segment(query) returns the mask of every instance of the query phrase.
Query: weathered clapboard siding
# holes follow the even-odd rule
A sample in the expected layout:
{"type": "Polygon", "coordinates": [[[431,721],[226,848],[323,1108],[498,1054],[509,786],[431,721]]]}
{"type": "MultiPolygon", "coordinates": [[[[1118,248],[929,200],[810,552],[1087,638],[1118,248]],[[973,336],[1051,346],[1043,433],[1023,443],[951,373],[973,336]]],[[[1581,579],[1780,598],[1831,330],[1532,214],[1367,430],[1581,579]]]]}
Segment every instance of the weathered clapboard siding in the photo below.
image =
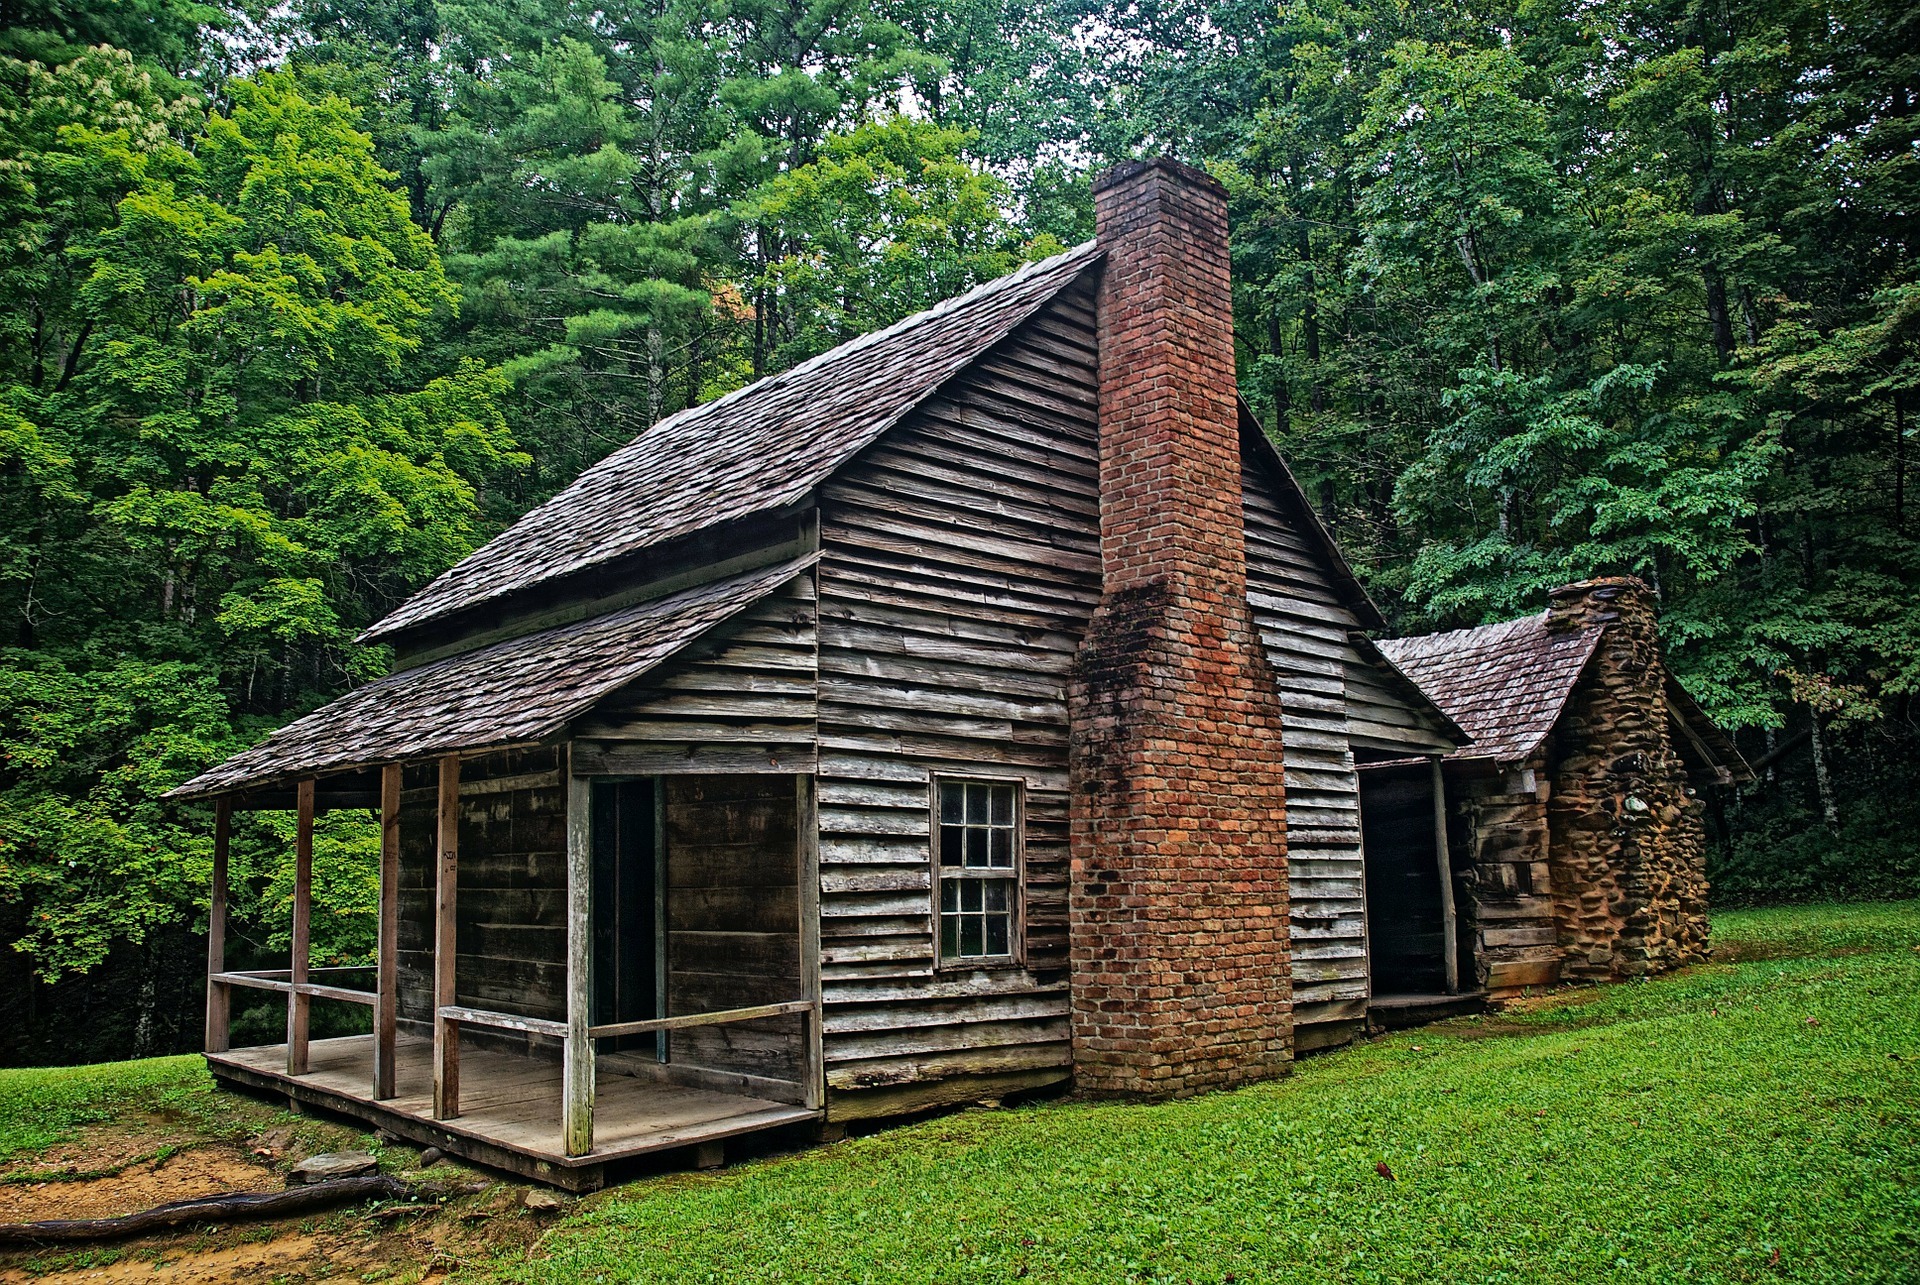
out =
{"type": "MultiPolygon", "coordinates": [[[[461,765],[457,915],[457,993],[460,1004],[552,1020],[564,1019],[565,793],[558,747],[505,751],[467,760],[461,765]]],[[[403,779],[400,826],[398,1005],[401,1020],[424,1025],[431,1019],[437,769],[432,763],[409,766],[403,779]]],[[[468,1038],[489,1038],[485,1032],[472,1032],[468,1038]]]]}
{"type": "Polygon", "coordinates": [[[842,1119],[1064,1079],[1070,1059],[1067,984],[1068,775],[1066,690],[1075,654],[1100,590],[1093,309],[1084,288],[1060,297],[827,484],[821,496],[819,762],[822,977],[829,1112],[842,1119]],[[930,826],[931,782],[939,774],[1019,779],[1025,783],[1024,962],[1016,968],[937,970],[935,964],[930,826]]]}
{"type": "MultiPolygon", "coordinates": [[[[801,997],[796,779],[785,774],[674,775],[665,779],[661,829],[665,845],[668,1016],[787,1002],[801,997]]],[[[801,1019],[789,1017],[673,1032],[669,1055],[675,1063],[791,1081],[801,1078],[803,1060],[801,1019]]]]}
{"type": "Polygon", "coordinates": [[[1242,469],[1246,518],[1249,598],[1281,690],[1287,794],[1295,1020],[1300,1026],[1347,1013],[1340,1005],[1368,995],[1358,782],[1350,740],[1346,675],[1351,648],[1347,638],[1359,622],[1338,597],[1320,560],[1280,504],[1279,480],[1255,458],[1242,469]]]}
{"type": "Polygon", "coordinates": [[[1351,738],[1356,747],[1400,755],[1449,753],[1457,743],[1442,727],[1424,702],[1417,705],[1408,697],[1406,678],[1392,672],[1384,661],[1350,647],[1346,671],[1348,719],[1351,738]]]}
{"type": "Polygon", "coordinates": [[[788,774],[813,771],[815,756],[816,593],[811,571],[749,609],[665,667],[603,702],[574,726],[576,773],[632,775],[754,772],[788,774]]]}

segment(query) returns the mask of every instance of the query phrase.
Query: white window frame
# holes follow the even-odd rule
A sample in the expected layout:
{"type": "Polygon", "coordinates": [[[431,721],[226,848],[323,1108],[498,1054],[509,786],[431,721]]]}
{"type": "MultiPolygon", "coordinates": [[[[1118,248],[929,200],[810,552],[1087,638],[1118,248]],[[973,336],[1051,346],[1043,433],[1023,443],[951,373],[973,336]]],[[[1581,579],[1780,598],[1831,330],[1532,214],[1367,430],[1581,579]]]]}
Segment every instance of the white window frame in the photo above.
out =
{"type": "Polygon", "coordinates": [[[949,971],[1017,967],[1024,963],[1026,930],[1025,865],[1026,812],[1025,781],[1021,778],[959,773],[932,776],[929,801],[931,886],[930,895],[930,925],[936,970],[949,971]],[[944,787],[972,785],[1013,791],[1012,867],[947,867],[942,862],[941,792],[944,787]],[[1009,883],[1009,949],[1005,954],[948,956],[943,949],[943,889],[948,882],[991,882],[1009,883]]]}

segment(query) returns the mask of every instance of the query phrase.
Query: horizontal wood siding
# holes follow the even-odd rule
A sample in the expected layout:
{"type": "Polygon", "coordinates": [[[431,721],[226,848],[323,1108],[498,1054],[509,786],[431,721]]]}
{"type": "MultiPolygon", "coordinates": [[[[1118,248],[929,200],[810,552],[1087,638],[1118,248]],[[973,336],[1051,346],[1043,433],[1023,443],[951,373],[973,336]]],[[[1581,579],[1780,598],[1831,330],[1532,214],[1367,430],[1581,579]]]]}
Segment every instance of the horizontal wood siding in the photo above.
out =
{"type": "MultiPolygon", "coordinates": [[[[665,843],[668,1017],[802,999],[799,920],[796,778],[772,774],[675,775],[664,780],[662,832],[665,843]]],[[[797,1015],[675,1032],[670,1037],[671,1060],[706,1068],[797,1081],[802,1069],[802,1027],[797,1015]]]]}
{"type": "Polygon", "coordinates": [[[812,771],[815,763],[815,663],[817,603],[813,574],[808,571],[636,685],[606,700],[576,725],[575,771],[585,774],[635,775],[758,772],[790,774],[812,771]]]}
{"type": "MultiPolygon", "coordinates": [[[[557,747],[503,751],[464,761],[461,766],[457,911],[456,987],[461,1005],[553,1020],[565,1019],[565,795],[557,747]]],[[[408,1023],[425,1023],[431,1018],[437,789],[437,767],[433,763],[409,765],[402,777],[398,1013],[408,1023]]]]}
{"type": "Polygon", "coordinates": [[[1057,300],[822,488],[818,809],[825,1056],[831,1113],[843,1118],[1064,1078],[1070,1062],[1067,967],[1068,784],[1066,688],[1077,648],[1099,593],[1095,347],[1090,297],[1079,290],[1057,300]],[[1025,963],[1018,967],[940,971],[934,965],[929,784],[935,774],[994,776],[1026,783],[1025,963]]]}
{"type": "Polygon", "coordinates": [[[1319,556],[1282,508],[1278,479],[1253,460],[1242,471],[1246,518],[1249,598],[1281,690],[1287,794],[1295,1020],[1300,1025],[1351,1015],[1351,1003],[1368,995],[1364,896],[1358,785],[1350,741],[1346,676],[1352,650],[1347,638],[1359,622],[1340,601],[1319,556]]]}
{"type": "Polygon", "coordinates": [[[1384,664],[1350,649],[1346,672],[1349,731],[1356,746],[1397,755],[1444,754],[1457,747],[1428,708],[1409,699],[1404,678],[1390,671],[1384,664]]]}

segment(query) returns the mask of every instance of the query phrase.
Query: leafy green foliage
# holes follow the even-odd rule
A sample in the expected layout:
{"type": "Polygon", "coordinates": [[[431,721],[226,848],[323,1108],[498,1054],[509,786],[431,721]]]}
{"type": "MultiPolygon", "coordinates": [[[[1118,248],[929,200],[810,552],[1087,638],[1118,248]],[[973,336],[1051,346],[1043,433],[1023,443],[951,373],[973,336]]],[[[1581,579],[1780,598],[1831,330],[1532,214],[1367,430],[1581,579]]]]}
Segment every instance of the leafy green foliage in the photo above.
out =
{"type": "MultiPolygon", "coordinates": [[[[0,783],[0,895],[32,907],[24,948],[47,976],[95,965],[112,945],[183,917],[206,894],[205,821],[158,803],[159,794],[274,723],[382,664],[351,640],[390,601],[457,558],[481,539],[481,490],[521,465],[498,408],[503,377],[470,360],[423,384],[411,383],[410,362],[454,317],[456,293],[341,99],[308,100],[282,75],[229,82],[223,110],[165,97],[126,54],[99,49],[58,68],[12,67],[22,94],[6,104],[5,141],[18,162],[3,193],[12,240],[6,285],[26,306],[9,312],[4,381],[7,509],[0,525],[0,589],[16,636],[0,657],[0,734],[7,745],[0,783]]],[[[241,871],[271,882],[287,850],[242,844],[241,871]]],[[[327,929],[359,921],[327,915],[327,929]]]]}
{"type": "Polygon", "coordinates": [[[1920,903],[1715,915],[1719,948],[1754,962],[1710,965],[1647,983],[1571,992],[1525,1015],[1460,1019],[1302,1062],[1287,1082],[1156,1106],[1068,1103],[956,1115],[717,1175],[666,1178],[608,1195],[548,1238],[537,1261],[499,1265],[504,1279],[982,1280],[1015,1277],[1067,1281],[1704,1280],[1905,1280],[1920,1266],[1910,1154],[1919,1141],[1920,903]]]}

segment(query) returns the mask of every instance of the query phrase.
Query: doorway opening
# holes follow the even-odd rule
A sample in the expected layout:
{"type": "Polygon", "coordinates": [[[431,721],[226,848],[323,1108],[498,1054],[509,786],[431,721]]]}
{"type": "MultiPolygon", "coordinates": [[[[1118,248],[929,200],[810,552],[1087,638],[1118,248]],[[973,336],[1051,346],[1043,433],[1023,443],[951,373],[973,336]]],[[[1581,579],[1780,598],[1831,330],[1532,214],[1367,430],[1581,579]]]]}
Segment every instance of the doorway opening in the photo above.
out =
{"type": "Polygon", "coordinates": [[[1449,994],[1447,938],[1449,930],[1443,892],[1433,771],[1428,763],[1363,767],[1359,776],[1371,993],[1375,998],[1449,994]]]}
{"type": "MultiPolygon", "coordinates": [[[[662,1001],[659,813],[653,780],[595,782],[592,792],[592,1022],[602,1024],[651,1020],[664,1015],[662,1001]]],[[[603,1040],[602,1049],[658,1054],[661,1037],[650,1034],[603,1040]]]]}

